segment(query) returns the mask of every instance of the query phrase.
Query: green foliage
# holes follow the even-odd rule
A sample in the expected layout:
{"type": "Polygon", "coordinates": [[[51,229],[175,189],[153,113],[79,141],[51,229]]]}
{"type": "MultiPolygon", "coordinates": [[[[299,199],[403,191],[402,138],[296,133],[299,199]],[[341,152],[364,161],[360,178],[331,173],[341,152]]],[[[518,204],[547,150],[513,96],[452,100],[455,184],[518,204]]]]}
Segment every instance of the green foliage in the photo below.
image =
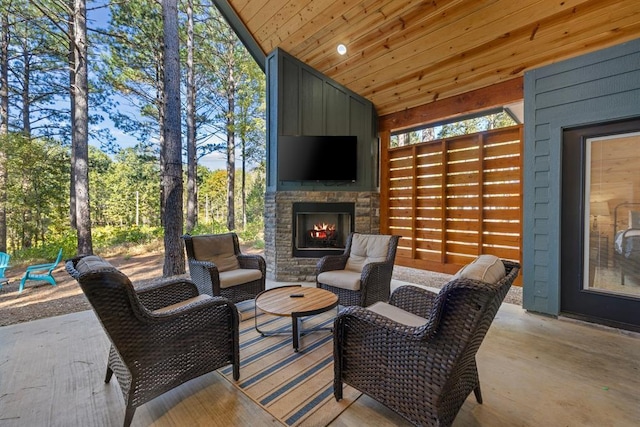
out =
{"type": "MultiPolygon", "coordinates": [[[[53,242],[44,246],[35,248],[28,248],[17,251],[11,256],[12,264],[29,264],[51,262],[55,260],[61,246],[56,246],[53,242]]],[[[66,255],[75,253],[76,249],[68,249],[63,247],[63,260],[69,257],[66,255]]]]}
{"type": "Polygon", "coordinates": [[[218,170],[209,174],[200,189],[199,200],[204,212],[198,215],[201,222],[214,221],[218,221],[224,223],[226,216],[226,171],[218,170]]]}
{"type": "Polygon", "coordinates": [[[206,234],[218,234],[225,233],[229,231],[226,226],[226,220],[219,221],[214,219],[206,223],[200,223],[195,226],[191,234],[193,235],[206,234]]]}
{"type": "MultiPolygon", "coordinates": [[[[149,227],[145,226],[141,227],[116,227],[109,226],[105,227],[93,227],[92,233],[94,252],[98,253],[111,250],[115,247],[148,244],[161,240],[163,236],[163,229],[160,227],[149,227]]],[[[63,248],[63,259],[72,258],[77,252],[77,237],[75,231],[69,229],[64,233],[55,235],[51,234],[47,242],[39,247],[35,247],[25,248],[12,252],[12,261],[18,264],[28,264],[36,262],[44,262],[53,260],[57,255],[58,249],[63,248]]]]}
{"type": "Polygon", "coordinates": [[[149,243],[163,237],[163,227],[151,227],[147,226],[135,227],[137,226],[123,227],[106,226],[104,227],[98,227],[93,229],[92,234],[94,245],[99,248],[105,248],[125,244],[135,244],[139,245],[149,243]]]}
{"type": "Polygon", "coordinates": [[[439,139],[480,132],[501,127],[511,126],[516,124],[510,116],[503,112],[495,114],[492,114],[481,117],[464,120],[449,124],[443,125],[440,131],[437,135],[438,140],[439,139]]]}
{"type": "Polygon", "coordinates": [[[104,47],[98,73],[104,89],[116,93],[125,98],[138,114],[132,115],[120,109],[114,108],[109,111],[110,117],[118,128],[137,137],[140,142],[148,145],[150,140],[156,139],[161,130],[158,123],[163,70],[162,65],[162,56],[163,36],[161,7],[159,2],[151,0],[132,0],[124,2],[110,2],[111,21],[101,41],[104,47]]]}
{"type": "Polygon", "coordinates": [[[266,168],[264,160],[258,168],[254,169],[249,175],[250,181],[247,197],[247,205],[246,209],[247,221],[248,224],[256,224],[262,226],[264,219],[264,197],[266,189],[266,168]]]}
{"type": "Polygon", "coordinates": [[[248,244],[251,243],[256,247],[260,246],[264,247],[264,226],[262,222],[254,222],[252,223],[248,223],[247,227],[243,230],[238,232],[239,240],[248,244]]]}
{"type": "Polygon", "coordinates": [[[516,124],[512,118],[504,112],[501,112],[478,117],[462,120],[455,122],[411,131],[391,136],[390,144],[390,148],[403,146],[441,139],[481,132],[492,129],[511,126],[516,124]]]}
{"type": "Polygon", "coordinates": [[[29,139],[20,134],[9,134],[0,137],[7,159],[6,165],[7,173],[6,189],[7,193],[6,210],[7,214],[8,248],[15,249],[28,248],[41,245],[45,242],[45,236],[49,230],[62,231],[68,222],[69,188],[69,159],[67,151],[54,142],[41,139],[29,139]]]}
{"type": "Polygon", "coordinates": [[[93,198],[92,208],[98,216],[93,219],[97,225],[137,225],[160,226],[160,196],[159,187],[160,175],[158,162],[155,157],[139,149],[127,148],[119,152],[103,176],[94,176],[90,188],[94,191],[103,193],[103,198],[93,198]]]}
{"type": "MultiPolygon", "coordinates": [[[[77,251],[76,232],[70,229],[70,164],[69,151],[70,133],[68,41],[66,22],[67,4],[48,0],[35,3],[24,0],[1,2],[0,11],[8,13],[10,26],[9,67],[10,129],[23,131],[5,136],[0,142],[7,155],[7,250],[37,259],[47,259],[62,246],[66,256],[77,251]],[[21,93],[21,82],[31,84],[31,93],[21,93]],[[22,74],[30,69],[31,75],[22,74]]],[[[147,232],[160,227],[160,172],[158,146],[161,122],[159,108],[162,90],[162,25],[160,4],[152,0],[133,0],[125,2],[111,2],[89,10],[89,15],[105,6],[109,8],[111,20],[99,31],[90,31],[90,64],[95,79],[90,86],[90,143],[104,143],[99,126],[102,118],[97,112],[106,112],[113,118],[118,128],[138,138],[141,145],[121,150],[110,145],[108,153],[91,146],[89,150],[89,190],[94,250],[129,240],[136,242],[157,234],[147,232]],[[115,94],[124,97],[125,109],[108,96],[115,94]]],[[[199,156],[215,151],[226,151],[228,136],[234,134],[242,162],[230,164],[246,176],[246,223],[241,231],[243,239],[260,241],[262,231],[265,187],[264,164],[252,172],[250,167],[265,160],[265,76],[211,2],[196,4],[195,54],[199,156]]],[[[233,206],[227,206],[227,171],[207,171],[201,166],[198,170],[199,210],[200,228],[209,232],[227,232],[226,218],[233,207],[239,213],[243,207],[240,193],[235,190],[233,206]]],[[[236,173],[235,189],[240,188],[240,173],[236,173]]],[[[90,16],[89,25],[99,22],[90,16]]]]}
{"type": "MultiPolygon", "coordinates": [[[[20,254],[17,259],[45,259],[62,246],[66,255],[75,253],[77,246],[76,233],[69,228],[68,216],[69,198],[69,158],[66,150],[52,142],[41,140],[30,140],[19,134],[11,134],[0,139],[7,154],[8,180],[7,222],[9,233],[9,250],[20,254]]],[[[155,157],[133,148],[121,150],[113,159],[93,146],[89,154],[90,186],[93,227],[93,243],[95,251],[124,243],[144,243],[162,236],[159,208],[159,171],[155,157]],[[138,193],[139,227],[135,226],[136,212],[136,193],[138,193]]],[[[201,170],[200,201],[200,223],[193,232],[194,234],[227,232],[226,221],[226,172],[201,170]]],[[[247,226],[238,232],[244,242],[258,242],[262,241],[265,180],[265,167],[261,166],[247,173],[247,226]]],[[[240,195],[236,193],[236,206],[240,204],[240,195]]]]}

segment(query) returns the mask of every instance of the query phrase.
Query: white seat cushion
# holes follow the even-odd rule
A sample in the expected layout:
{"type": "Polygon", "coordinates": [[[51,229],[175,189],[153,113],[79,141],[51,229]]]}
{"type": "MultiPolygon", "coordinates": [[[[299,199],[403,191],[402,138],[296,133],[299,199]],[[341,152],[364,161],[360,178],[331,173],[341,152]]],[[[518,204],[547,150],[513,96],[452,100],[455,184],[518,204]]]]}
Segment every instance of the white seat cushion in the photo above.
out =
{"type": "Polygon", "coordinates": [[[360,272],[366,264],[373,262],[381,262],[386,261],[388,252],[389,244],[391,236],[387,235],[369,235],[355,233],[352,238],[351,248],[345,269],[360,272]]]}
{"type": "Polygon", "coordinates": [[[348,290],[356,291],[360,290],[361,282],[361,272],[349,270],[335,270],[331,271],[327,271],[320,273],[317,277],[317,281],[320,283],[348,290]]]}
{"type": "Polygon", "coordinates": [[[500,280],[505,277],[506,273],[504,265],[500,259],[493,255],[480,255],[472,262],[461,269],[454,275],[453,279],[460,278],[466,278],[491,283],[496,283],[500,280]]]}
{"type": "Polygon", "coordinates": [[[369,310],[402,324],[413,327],[423,326],[427,321],[425,318],[418,316],[387,303],[383,302],[377,302],[366,308],[369,310]]]}
{"type": "Polygon", "coordinates": [[[245,283],[251,282],[262,278],[262,274],[260,270],[256,269],[236,269],[234,270],[230,270],[219,273],[220,285],[221,288],[226,288],[234,286],[245,283]]]}

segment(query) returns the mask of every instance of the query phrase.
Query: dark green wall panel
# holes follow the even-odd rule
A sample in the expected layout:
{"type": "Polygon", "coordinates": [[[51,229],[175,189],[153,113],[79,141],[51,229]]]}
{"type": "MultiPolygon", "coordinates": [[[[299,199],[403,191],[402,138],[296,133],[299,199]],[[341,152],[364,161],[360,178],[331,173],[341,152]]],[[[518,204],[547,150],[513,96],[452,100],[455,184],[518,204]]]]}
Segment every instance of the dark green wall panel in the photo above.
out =
{"type": "Polygon", "coordinates": [[[373,104],[369,101],[303,63],[280,49],[277,49],[267,57],[267,97],[269,108],[267,124],[268,128],[267,150],[269,158],[267,164],[268,190],[296,191],[369,191],[377,189],[378,169],[378,144],[376,114],[373,104]],[[279,135],[355,135],[358,139],[358,179],[355,183],[290,182],[277,180],[277,148],[279,135]]]}

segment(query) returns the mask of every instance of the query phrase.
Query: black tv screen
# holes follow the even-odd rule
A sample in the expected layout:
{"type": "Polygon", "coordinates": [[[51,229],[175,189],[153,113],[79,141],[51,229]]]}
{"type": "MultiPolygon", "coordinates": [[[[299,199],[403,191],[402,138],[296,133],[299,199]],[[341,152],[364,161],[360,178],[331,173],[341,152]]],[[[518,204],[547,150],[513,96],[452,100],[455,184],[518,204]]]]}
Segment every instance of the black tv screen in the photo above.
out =
{"type": "Polygon", "coordinates": [[[357,181],[357,136],[280,136],[278,142],[278,180],[283,181],[357,181]]]}

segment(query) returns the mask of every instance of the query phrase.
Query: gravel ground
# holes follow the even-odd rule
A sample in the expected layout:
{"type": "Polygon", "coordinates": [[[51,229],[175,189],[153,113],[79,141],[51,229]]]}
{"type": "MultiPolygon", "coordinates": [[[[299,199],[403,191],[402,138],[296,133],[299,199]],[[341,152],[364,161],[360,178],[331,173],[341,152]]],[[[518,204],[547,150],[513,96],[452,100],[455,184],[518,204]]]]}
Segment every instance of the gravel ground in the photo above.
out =
{"type": "MultiPolygon", "coordinates": [[[[450,280],[452,276],[448,274],[427,271],[399,266],[394,266],[393,279],[406,282],[418,284],[440,289],[443,286],[450,280]]],[[[512,286],[509,291],[504,301],[505,302],[522,306],[522,286],[512,286]]]]}

